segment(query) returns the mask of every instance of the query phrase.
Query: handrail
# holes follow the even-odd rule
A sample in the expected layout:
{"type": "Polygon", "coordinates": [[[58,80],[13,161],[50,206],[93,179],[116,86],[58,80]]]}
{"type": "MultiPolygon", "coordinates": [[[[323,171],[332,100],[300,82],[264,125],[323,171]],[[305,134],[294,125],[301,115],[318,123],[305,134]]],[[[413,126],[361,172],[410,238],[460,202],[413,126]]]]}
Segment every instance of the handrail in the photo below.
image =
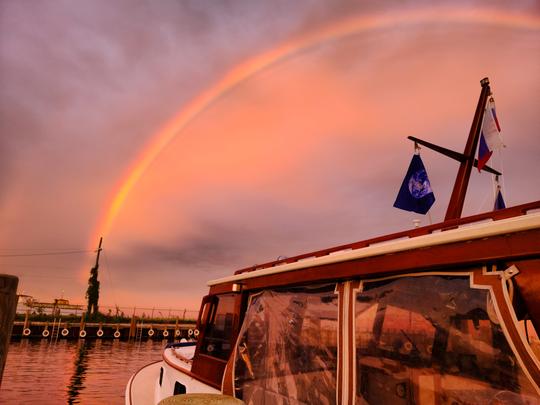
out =
{"type": "Polygon", "coordinates": [[[195,346],[197,345],[197,341],[189,341],[185,342],[180,342],[168,343],[165,347],[165,349],[169,348],[186,347],[195,346]]]}
{"type": "Polygon", "coordinates": [[[325,256],[343,250],[353,250],[366,247],[374,244],[404,238],[411,238],[432,233],[436,231],[444,231],[456,228],[460,226],[488,220],[496,221],[503,219],[525,215],[531,210],[540,209],[540,200],[537,201],[503,209],[462,218],[448,220],[435,224],[399,232],[339,246],[299,255],[293,257],[287,258],[252,266],[238,270],[234,274],[236,275],[286,264],[294,263],[304,259],[325,256]]]}

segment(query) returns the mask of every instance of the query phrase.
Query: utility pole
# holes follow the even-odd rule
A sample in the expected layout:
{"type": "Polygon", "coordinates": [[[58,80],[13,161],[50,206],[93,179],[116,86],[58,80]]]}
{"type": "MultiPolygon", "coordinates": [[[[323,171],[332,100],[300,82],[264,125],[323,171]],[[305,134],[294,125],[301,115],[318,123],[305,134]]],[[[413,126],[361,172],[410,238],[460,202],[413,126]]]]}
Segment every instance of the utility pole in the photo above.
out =
{"type": "Polygon", "coordinates": [[[102,237],[100,237],[99,245],[97,250],[95,266],[91,269],[90,276],[88,283],[88,288],[86,293],[87,303],[87,315],[88,317],[96,315],[98,312],[99,290],[100,283],[98,280],[98,275],[99,261],[100,255],[102,248],[102,237]]]}

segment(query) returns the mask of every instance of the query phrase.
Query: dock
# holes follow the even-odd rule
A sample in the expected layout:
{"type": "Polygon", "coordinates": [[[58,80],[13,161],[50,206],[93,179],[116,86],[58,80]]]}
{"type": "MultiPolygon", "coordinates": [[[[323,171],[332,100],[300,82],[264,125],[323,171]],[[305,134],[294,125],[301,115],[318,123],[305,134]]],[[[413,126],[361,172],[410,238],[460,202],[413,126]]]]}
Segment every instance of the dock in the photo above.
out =
{"type": "Polygon", "coordinates": [[[145,340],[149,339],[173,341],[179,339],[192,337],[196,326],[195,323],[146,323],[139,321],[133,321],[129,323],[94,323],[90,322],[84,323],[65,322],[60,319],[52,322],[38,321],[14,321],[11,339],[78,339],[82,338],[91,339],[98,339],[145,340]]]}

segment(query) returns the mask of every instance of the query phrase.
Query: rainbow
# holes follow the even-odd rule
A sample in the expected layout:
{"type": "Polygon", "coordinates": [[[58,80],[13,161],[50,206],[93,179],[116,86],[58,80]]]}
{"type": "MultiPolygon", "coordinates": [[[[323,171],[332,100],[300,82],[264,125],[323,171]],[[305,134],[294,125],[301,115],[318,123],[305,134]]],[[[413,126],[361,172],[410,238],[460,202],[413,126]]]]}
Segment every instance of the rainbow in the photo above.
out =
{"type": "Polygon", "coordinates": [[[446,8],[432,8],[420,10],[412,10],[357,17],[344,20],[312,33],[302,36],[241,63],[229,71],[219,80],[197,96],[179,111],[174,117],[152,136],[150,141],[139,157],[132,165],[114,193],[108,204],[91,240],[92,245],[101,236],[106,236],[128,197],[130,192],[162,151],[187,125],[213,102],[228,91],[259,72],[298,54],[309,50],[322,43],[341,39],[350,36],[378,29],[385,29],[395,27],[403,27],[429,23],[448,23],[477,24],[536,31],[540,29],[540,17],[496,9],[446,8]]]}

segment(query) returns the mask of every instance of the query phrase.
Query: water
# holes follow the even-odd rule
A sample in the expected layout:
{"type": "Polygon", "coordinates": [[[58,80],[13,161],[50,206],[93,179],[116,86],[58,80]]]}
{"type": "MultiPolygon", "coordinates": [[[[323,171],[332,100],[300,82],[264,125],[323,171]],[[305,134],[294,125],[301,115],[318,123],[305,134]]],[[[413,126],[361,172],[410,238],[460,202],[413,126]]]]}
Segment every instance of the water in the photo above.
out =
{"type": "Polygon", "coordinates": [[[46,339],[38,340],[23,339],[10,343],[0,394],[1,404],[99,404],[124,404],[125,387],[131,375],[146,364],[161,359],[161,354],[166,341],[123,342],[116,340],[83,340],[75,341],[59,340],[55,342],[46,339]]]}

